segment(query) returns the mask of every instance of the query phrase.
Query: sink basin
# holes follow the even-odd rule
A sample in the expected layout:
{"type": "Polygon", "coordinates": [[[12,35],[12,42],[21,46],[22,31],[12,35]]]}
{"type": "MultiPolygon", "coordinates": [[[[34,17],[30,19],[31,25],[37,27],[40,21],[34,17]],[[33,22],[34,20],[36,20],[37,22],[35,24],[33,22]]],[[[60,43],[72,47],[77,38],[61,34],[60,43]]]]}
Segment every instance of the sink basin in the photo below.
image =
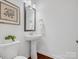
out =
{"type": "Polygon", "coordinates": [[[12,42],[11,40],[11,42],[7,42],[6,40],[6,42],[4,41],[2,42],[0,42],[0,47],[2,47],[12,45],[19,43],[20,43],[20,41],[16,41],[12,42]]]}
{"type": "Polygon", "coordinates": [[[36,34],[38,35],[26,35],[25,38],[27,40],[35,40],[41,38],[43,36],[40,34],[36,34]]]}

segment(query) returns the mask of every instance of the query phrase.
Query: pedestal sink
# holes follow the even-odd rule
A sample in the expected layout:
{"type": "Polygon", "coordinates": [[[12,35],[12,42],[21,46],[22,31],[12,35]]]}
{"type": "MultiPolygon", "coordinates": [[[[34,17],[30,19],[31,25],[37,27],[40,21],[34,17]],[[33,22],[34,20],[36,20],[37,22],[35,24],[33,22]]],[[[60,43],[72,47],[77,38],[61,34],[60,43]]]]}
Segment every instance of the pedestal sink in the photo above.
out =
{"type": "Polygon", "coordinates": [[[9,42],[5,41],[7,42],[2,41],[1,43],[0,41],[0,57],[2,57],[2,59],[11,59],[16,56],[17,56],[18,52],[18,48],[20,48],[18,46],[20,42],[20,41],[9,42]]]}
{"type": "Polygon", "coordinates": [[[31,58],[33,59],[37,59],[37,55],[36,44],[36,40],[41,38],[43,36],[41,34],[37,34],[35,35],[26,35],[25,37],[26,41],[30,41],[31,43],[31,58]]]}
{"type": "Polygon", "coordinates": [[[35,34],[33,35],[32,33],[31,35],[27,35],[24,37],[28,39],[25,40],[31,40],[32,41],[42,37],[42,34],[35,34]]]}

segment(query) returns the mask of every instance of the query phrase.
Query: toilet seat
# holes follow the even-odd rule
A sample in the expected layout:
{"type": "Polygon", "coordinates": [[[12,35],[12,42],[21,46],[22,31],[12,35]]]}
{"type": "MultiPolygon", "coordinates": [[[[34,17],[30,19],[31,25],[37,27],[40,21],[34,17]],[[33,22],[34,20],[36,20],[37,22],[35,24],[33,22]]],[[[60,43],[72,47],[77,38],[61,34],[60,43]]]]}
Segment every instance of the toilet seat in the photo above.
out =
{"type": "Polygon", "coordinates": [[[13,59],[28,59],[26,57],[22,56],[17,56],[13,59]]]}

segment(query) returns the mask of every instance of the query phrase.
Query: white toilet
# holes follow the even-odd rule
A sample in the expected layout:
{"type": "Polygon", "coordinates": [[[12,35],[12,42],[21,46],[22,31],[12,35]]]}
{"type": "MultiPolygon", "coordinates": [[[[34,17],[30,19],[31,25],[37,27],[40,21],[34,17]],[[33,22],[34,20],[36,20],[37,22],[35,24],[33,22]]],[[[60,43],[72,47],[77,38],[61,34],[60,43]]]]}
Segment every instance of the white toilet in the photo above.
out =
{"type": "Polygon", "coordinates": [[[28,59],[26,57],[22,56],[17,56],[13,59],[28,59]]]}

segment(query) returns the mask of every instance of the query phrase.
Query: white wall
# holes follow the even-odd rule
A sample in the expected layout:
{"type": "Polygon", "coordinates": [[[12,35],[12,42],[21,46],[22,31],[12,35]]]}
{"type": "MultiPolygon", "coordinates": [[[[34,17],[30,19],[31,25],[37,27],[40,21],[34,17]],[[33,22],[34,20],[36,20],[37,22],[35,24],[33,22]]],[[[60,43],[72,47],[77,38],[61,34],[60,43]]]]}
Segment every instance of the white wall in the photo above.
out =
{"type": "MultiPolygon", "coordinates": [[[[0,22],[0,40],[4,40],[4,37],[10,34],[12,34],[16,35],[17,39],[19,39],[23,38],[22,33],[23,35],[23,17],[20,17],[21,21],[20,20],[21,24],[20,25],[16,25],[6,24],[1,24],[0,22]],[[20,33],[22,34],[19,34],[20,33]]],[[[18,3],[18,0],[17,1],[11,0],[7,0],[13,3],[18,6],[21,6],[20,8],[22,8],[22,6],[21,2],[19,1],[18,3]]],[[[22,9],[19,11],[21,11],[21,14],[23,14],[22,11],[22,9]]]]}
{"type": "MultiPolygon", "coordinates": [[[[4,40],[4,37],[8,35],[16,35],[16,40],[24,40],[24,18],[23,14],[24,16],[23,11],[24,13],[23,6],[23,0],[7,0],[10,2],[20,7],[20,20],[21,24],[20,25],[16,25],[6,24],[1,24],[0,22],[0,41],[4,40]]],[[[26,42],[27,43],[23,42],[22,42],[19,49],[19,55],[22,55],[28,57],[29,53],[29,48],[28,50],[29,45],[28,44],[30,43],[26,42]]],[[[15,50],[10,49],[13,51],[16,53],[15,50]]],[[[9,54],[11,53],[7,53],[7,55],[9,54]]],[[[0,0],[1,1],[3,0],[0,0]]]]}
{"type": "MultiPolygon", "coordinates": [[[[72,51],[76,51],[75,40],[77,40],[77,0],[39,0],[39,2],[37,12],[41,13],[40,14],[40,17],[37,18],[39,19],[43,18],[45,23],[46,29],[46,37],[42,39],[38,40],[38,52],[45,54],[51,57],[55,55],[53,54],[59,54],[61,55],[67,52],[72,51]]],[[[0,41],[4,39],[5,36],[11,34],[15,34],[17,36],[17,40],[23,40],[24,38],[24,30],[23,26],[24,28],[23,24],[24,26],[23,21],[24,23],[23,19],[24,21],[23,16],[24,18],[23,13],[23,9],[22,5],[23,6],[21,2],[23,1],[21,0],[8,0],[15,4],[19,6],[21,10],[20,9],[21,13],[21,24],[19,25],[14,25],[4,24],[0,24],[0,41]]],[[[26,43],[21,44],[20,50],[20,54],[18,55],[23,55],[28,57],[29,55],[29,48],[28,50],[29,45],[28,45],[29,43],[28,42],[26,43]]]]}
{"type": "Polygon", "coordinates": [[[44,19],[46,30],[46,36],[45,38],[38,41],[38,52],[45,54],[51,57],[55,55],[55,54],[58,55],[62,55],[70,51],[77,51],[76,42],[75,42],[77,39],[77,0],[39,0],[39,3],[37,7],[38,7],[37,10],[37,11],[40,15],[39,19],[42,18],[44,19]]]}

